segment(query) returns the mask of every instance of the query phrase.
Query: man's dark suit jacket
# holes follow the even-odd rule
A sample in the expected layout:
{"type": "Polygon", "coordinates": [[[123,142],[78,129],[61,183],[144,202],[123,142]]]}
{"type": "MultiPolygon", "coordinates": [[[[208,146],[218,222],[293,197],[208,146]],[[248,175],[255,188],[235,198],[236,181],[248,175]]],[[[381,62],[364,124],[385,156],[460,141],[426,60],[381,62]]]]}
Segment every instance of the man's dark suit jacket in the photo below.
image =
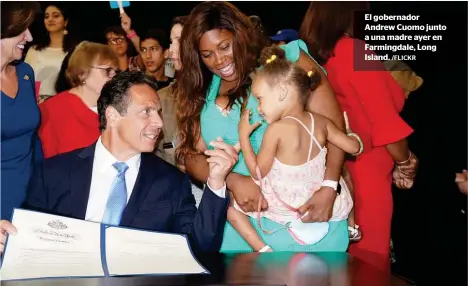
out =
{"type": "MultiPolygon", "coordinates": [[[[198,211],[195,205],[195,200],[191,191],[191,184],[188,176],[173,166],[152,154],[142,153],[140,168],[131,196],[122,216],[120,226],[155,231],[174,233],[187,234],[192,246],[196,251],[209,252],[216,252],[220,250],[226,218],[229,197],[226,192],[226,200],[219,197],[206,186],[198,211]]],[[[53,157],[44,161],[37,166],[29,184],[28,192],[24,207],[30,209],[85,220],[92,176],[95,143],[88,147],[53,157]]]]}

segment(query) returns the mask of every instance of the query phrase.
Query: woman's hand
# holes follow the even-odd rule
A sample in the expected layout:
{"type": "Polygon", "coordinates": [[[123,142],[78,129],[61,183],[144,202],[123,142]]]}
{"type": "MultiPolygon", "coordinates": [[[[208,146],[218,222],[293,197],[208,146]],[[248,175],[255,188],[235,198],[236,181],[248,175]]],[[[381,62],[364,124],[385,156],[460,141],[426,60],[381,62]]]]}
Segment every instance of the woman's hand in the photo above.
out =
{"type": "Polygon", "coordinates": [[[410,158],[408,161],[403,164],[395,164],[397,165],[397,169],[406,177],[411,179],[415,177],[419,166],[419,161],[417,157],[412,153],[411,152],[410,158]]]}
{"type": "Polygon", "coordinates": [[[126,13],[122,13],[120,17],[121,17],[121,25],[124,31],[128,34],[131,32],[131,19],[126,13]]]}
{"type": "Polygon", "coordinates": [[[228,180],[228,187],[232,193],[236,202],[241,208],[245,212],[254,212],[258,211],[258,207],[260,196],[262,199],[261,210],[266,210],[268,207],[268,203],[264,198],[260,190],[259,186],[255,184],[251,177],[248,177],[237,174],[231,174],[228,180]]]}
{"type": "Polygon", "coordinates": [[[398,168],[395,168],[393,172],[393,183],[400,189],[409,189],[413,186],[414,182],[414,177],[410,177],[401,172],[398,168]]]}
{"type": "Polygon", "coordinates": [[[322,187],[313,194],[313,195],[304,205],[299,208],[299,212],[302,216],[307,213],[302,219],[302,221],[307,223],[312,222],[328,222],[332,215],[333,211],[334,204],[337,194],[335,190],[329,187],[322,187]]]}
{"type": "Polygon", "coordinates": [[[402,163],[396,163],[396,166],[393,172],[393,182],[398,188],[403,189],[409,189],[413,186],[415,177],[419,166],[419,161],[417,157],[412,153],[410,153],[410,158],[406,161],[402,163]]]}

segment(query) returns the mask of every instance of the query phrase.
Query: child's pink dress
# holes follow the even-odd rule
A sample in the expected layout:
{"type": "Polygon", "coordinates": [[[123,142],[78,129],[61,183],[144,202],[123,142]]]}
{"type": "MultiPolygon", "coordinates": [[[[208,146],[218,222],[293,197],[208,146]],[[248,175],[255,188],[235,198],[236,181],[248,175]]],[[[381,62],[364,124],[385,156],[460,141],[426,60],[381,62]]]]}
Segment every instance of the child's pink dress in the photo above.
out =
{"type": "MultiPolygon", "coordinates": [[[[322,148],[314,136],[314,120],[313,115],[309,113],[311,118],[311,132],[299,119],[292,117],[285,117],[296,121],[304,127],[311,136],[311,140],[308,157],[308,161],[304,164],[295,166],[281,163],[276,157],[269,173],[262,180],[263,186],[262,193],[267,201],[269,206],[266,211],[261,212],[259,217],[264,217],[277,222],[283,224],[296,220],[299,214],[293,210],[302,206],[313,195],[315,191],[319,190],[324,179],[327,150],[324,146],[322,148]],[[314,159],[310,159],[314,145],[318,147],[320,151],[314,159]]],[[[331,221],[340,221],[347,218],[353,206],[352,197],[342,177],[340,180],[341,190],[341,194],[337,196],[334,205],[331,221]]],[[[254,218],[259,216],[258,212],[250,212],[246,214],[254,218]]],[[[239,211],[243,212],[235,201],[233,206],[239,211]]],[[[260,182],[256,181],[257,185],[260,182]]]]}

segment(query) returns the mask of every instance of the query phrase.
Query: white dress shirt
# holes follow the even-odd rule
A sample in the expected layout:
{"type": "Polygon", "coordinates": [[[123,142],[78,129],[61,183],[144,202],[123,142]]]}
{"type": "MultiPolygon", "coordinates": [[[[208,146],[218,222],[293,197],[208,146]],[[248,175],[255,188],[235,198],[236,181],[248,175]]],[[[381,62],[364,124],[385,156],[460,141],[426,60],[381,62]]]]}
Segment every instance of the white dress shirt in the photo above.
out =
{"type": "MultiPolygon", "coordinates": [[[[108,198],[111,190],[112,184],[118,173],[116,169],[112,165],[117,162],[119,162],[103,145],[100,137],[97,141],[95,149],[94,159],[90,191],[85,220],[96,222],[101,222],[105,211],[108,198]]],[[[127,193],[127,203],[128,203],[134,187],[140,166],[141,158],[141,154],[137,154],[125,162],[129,168],[128,169],[125,174],[125,178],[127,193]]]]}
{"type": "MultiPolygon", "coordinates": [[[[103,145],[100,137],[96,143],[93,165],[91,184],[85,220],[101,223],[106,207],[107,202],[113,182],[118,173],[116,169],[112,166],[115,162],[119,162],[103,145]]],[[[125,161],[128,167],[128,169],[125,174],[125,178],[127,191],[127,204],[131,196],[139,171],[141,160],[141,154],[138,154],[125,161]]],[[[226,184],[219,190],[214,190],[210,188],[216,195],[222,198],[225,198],[226,192],[226,184]]]]}

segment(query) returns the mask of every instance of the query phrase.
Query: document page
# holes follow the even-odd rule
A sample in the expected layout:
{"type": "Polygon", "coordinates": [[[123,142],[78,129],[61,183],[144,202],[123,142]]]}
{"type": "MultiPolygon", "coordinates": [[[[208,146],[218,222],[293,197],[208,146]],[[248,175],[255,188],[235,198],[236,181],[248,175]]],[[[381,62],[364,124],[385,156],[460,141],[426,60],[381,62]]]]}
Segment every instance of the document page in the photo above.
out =
{"type": "Polygon", "coordinates": [[[15,209],[13,216],[12,223],[17,229],[17,235],[9,235],[0,272],[0,279],[4,280],[61,277],[83,277],[104,276],[101,259],[100,248],[100,224],[41,213],[27,210],[15,209]]]}
{"type": "Polygon", "coordinates": [[[187,239],[180,235],[149,232],[122,228],[110,227],[106,229],[106,257],[109,275],[133,275],[156,274],[189,274],[206,273],[206,271],[197,261],[192,254],[187,239]]]}

